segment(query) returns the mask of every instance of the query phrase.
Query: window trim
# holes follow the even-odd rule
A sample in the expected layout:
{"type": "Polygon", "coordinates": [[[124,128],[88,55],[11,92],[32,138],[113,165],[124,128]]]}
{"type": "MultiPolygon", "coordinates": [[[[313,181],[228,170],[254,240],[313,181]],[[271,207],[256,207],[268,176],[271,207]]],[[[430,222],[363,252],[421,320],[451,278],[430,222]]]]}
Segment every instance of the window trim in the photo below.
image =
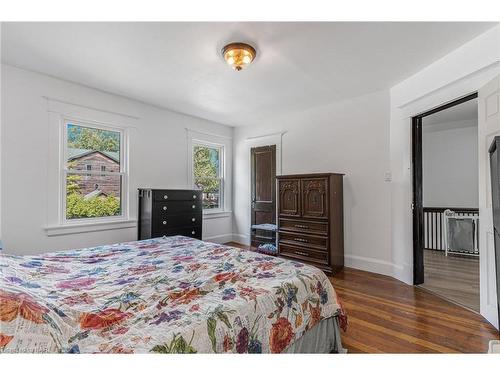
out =
{"type": "Polygon", "coordinates": [[[60,155],[59,162],[59,205],[60,209],[59,216],[59,226],[66,227],[89,226],[101,224],[107,224],[119,222],[124,222],[129,220],[129,204],[128,206],[129,190],[128,153],[128,132],[126,127],[120,127],[97,121],[78,119],[68,116],[62,116],[60,124],[60,140],[59,151],[60,155]],[[121,214],[114,216],[67,219],[66,214],[66,205],[67,201],[66,196],[66,179],[68,174],[97,175],[106,175],[121,176],[121,193],[120,198],[121,214]],[[74,173],[67,169],[68,152],[67,141],[67,130],[68,124],[108,131],[118,132],[120,135],[120,167],[119,172],[103,172],[96,170],[88,170],[74,173]]]}
{"type": "Polygon", "coordinates": [[[215,148],[219,150],[219,175],[218,179],[222,182],[220,184],[219,201],[219,207],[217,208],[202,209],[204,215],[209,214],[218,214],[226,212],[225,207],[226,172],[225,174],[226,156],[225,145],[221,143],[207,141],[194,138],[191,140],[190,151],[190,172],[189,170],[190,178],[190,186],[194,187],[195,176],[194,175],[194,147],[199,146],[210,148],[215,148]]]}

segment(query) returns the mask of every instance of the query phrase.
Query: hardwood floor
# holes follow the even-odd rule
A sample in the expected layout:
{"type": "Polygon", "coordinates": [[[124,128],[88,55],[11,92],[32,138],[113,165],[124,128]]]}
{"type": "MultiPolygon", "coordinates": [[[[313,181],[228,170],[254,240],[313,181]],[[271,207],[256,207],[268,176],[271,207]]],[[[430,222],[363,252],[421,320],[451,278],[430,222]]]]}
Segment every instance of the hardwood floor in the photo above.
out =
{"type": "MultiPolygon", "coordinates": [[[[443,299],[423,289],[402,283],[394,278],[353,269],[346,268],[330,279],[341,300],[348,315],[349,325],[346,333],[342,332],[342,342],[348,353],[487,353],[489,339],[498,339],[498,332],[478,314],[443,299]]],[[[248,249],[250,247],[234,243],[228,243],[227,245],[248,249]]]]}
{"type": "Polygon", "coordinates": [[[350,324],[347,331],[342,336],[344,346],[352,353],[458,353],[487,353],[489,339],[498,339],[498,331],[478,314],[443,299],[420,288],[405,284],[393,278],[367,272],[346,268],[330,280],[337,291],[346,310],[350,324]]]}
{"type": "Polygon", "coordinates": [[[460,304],[479,313],[479,258],[475,257],[459,257],[451,255],[446,257],[443,251],[424,250],[424,283],[419,286],[450,300],[460,304]]]}
{"type": "Polygon", "coordinates": [[[235,247],[248,250],[255,250],[256,248],[249,245],[245,245],[235,242],[228,242],[223,245],[225,245],[235,247]]]}

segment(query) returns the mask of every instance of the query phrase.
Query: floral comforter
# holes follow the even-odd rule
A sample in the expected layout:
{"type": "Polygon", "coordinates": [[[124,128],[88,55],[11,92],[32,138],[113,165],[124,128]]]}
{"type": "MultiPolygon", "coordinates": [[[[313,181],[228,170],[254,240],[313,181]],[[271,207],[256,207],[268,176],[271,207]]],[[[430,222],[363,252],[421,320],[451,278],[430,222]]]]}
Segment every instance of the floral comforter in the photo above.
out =
{"type": "Polygon", "coordinates": [[[0,255],[0,352],[167,353],[280,353],[323,319],[338,315],[342,324],[346,321],[333,287],[321,270],[300,263],[180,236],[176,236],[84,249],[49,253],[37,256],[0,255]]]}

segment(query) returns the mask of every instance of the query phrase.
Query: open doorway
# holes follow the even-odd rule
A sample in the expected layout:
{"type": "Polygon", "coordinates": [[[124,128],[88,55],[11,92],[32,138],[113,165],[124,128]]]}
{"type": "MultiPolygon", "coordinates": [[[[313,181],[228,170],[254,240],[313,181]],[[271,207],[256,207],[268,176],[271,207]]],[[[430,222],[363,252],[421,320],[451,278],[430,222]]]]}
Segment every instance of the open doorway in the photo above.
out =
{"type": "Polygon", "coordinates": [[[477,94],[472,94],[413,118],[412,124],[414,209],[414,283],[427,290],[479,313],[479,248],[478,135],[477,94]]]}

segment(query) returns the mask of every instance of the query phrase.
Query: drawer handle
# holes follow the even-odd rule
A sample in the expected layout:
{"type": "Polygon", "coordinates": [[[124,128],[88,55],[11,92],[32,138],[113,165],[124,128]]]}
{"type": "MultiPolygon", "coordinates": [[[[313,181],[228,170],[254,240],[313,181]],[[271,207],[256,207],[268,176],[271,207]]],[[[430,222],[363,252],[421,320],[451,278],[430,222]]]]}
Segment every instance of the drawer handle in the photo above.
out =
{"type": "Polygon", "coordinates": [[[192,218],[192,222],[195,222],[197,220],[194,218],[192,218]]]}
{"type": "Polygon", "coordinates": [[[309,256],[309,254],[304,252],[299,251],[295,251],[295,254],[303,256],[309,256]]]}
{"type": "Polygon", "coordinates": [[[300,238],[294,238],[295,241],[307,243],[310,242],[306,239],[300,238]]]}
{"type": "Polygon", "coordinates": [[[197,233],[193,230],[193,231],[190,233],[194,235],[195,234],[197,233]]]}
{"type": "Polygon", "coordinates": [[[309,227],[310,226],[296,224],[295,223],[295,227],[303,229],[308,229],[309,227]]]}
{"type": "Polygon", "coordinates": [[[196,199],[197,196],[195,195],[193,195],[193,199],[196,199]]]}
{"type": "Polygon", "coordinates": [[[162,222],[164,226],[165,225],[167,224],[167,221],[164,221],[162,222]]]}
{"type": "Polygon", "coordinates": [[[167,210],[167,206],[163,206],[163,210],[166,211],[167,210]]]}
{"type": "Polygon", "coordinates": [[[168,199],[168,195],[164,195],[163,197],[165,200],[168,199]]]}
{"type": "Polygon", "coordinates": [[[192,205],[192,208],[195,209],[197,207],[194,205],[192,205]]]}

